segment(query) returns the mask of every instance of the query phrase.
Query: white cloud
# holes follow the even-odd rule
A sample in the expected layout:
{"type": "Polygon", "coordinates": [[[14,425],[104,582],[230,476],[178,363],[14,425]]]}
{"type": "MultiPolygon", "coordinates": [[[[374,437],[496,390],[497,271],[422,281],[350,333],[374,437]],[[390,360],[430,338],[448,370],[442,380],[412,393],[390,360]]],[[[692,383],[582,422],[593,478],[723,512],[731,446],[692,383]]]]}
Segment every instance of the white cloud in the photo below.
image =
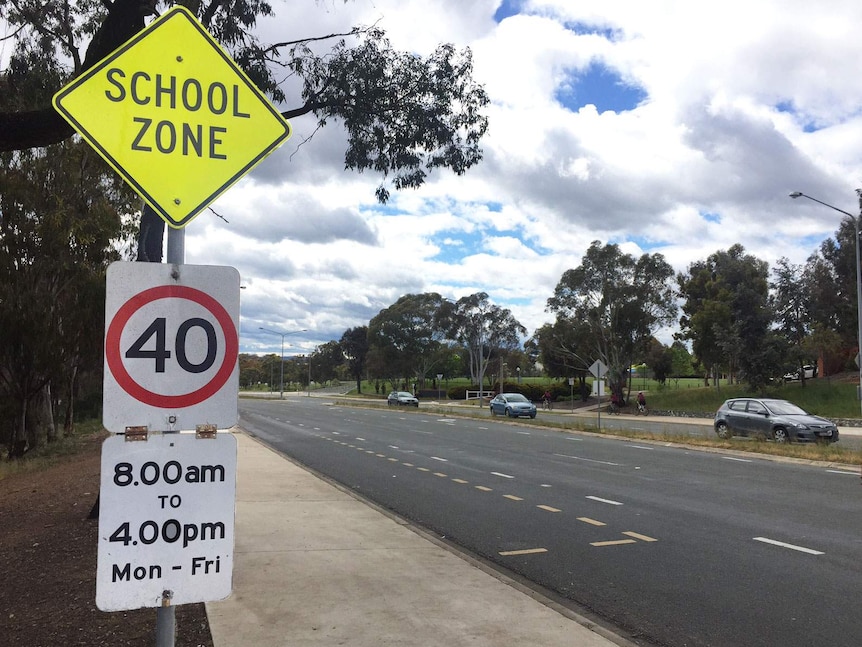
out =
{"type": "Polygon", "coordinates": [[[673,1],[538,0],[522,3],[521,13],[496,24],[492,18],[500,2],[358,0],[354,2],[295,0],[275,4],[276,19],[263,22],[264,39],[279,40],[344,31],[354,24],[377,24],[386,29],[394,46],[426,54],[442,41],[473,48],[476,78],[485,85],[492,101],[484,161],[462,177],[436,172],[422,189],[394,195],[389,205],[377,205],[373,196],[379,177],[344,171],[345,134],[338,123],[317,131],[313,116],[294,120],[294,137],[213,206],[229,223],[204,213],[187,228],[187,262],[235,265],[243,276],[243,351],[277,350],[279,338],[258,333],[257,327],[310,332],[292,337],[298,353],[340,336],[346,328],[364,324],[380,310],[408,292],[436,291],[452,299],[481,289],[514,313],[530,332],[550,318],[543,308],[562,272],[576,265],[592,240],[620,243],[628,252],[661,251],[677,270],[735,243],[772,264],[781,255],[801,263],[837,226],[842,214],[786,197],[797,189],[854,213],[854,189],[862,180],[862,87],[857,80],[862,44],[853,31],[862,21],[862,4],[840,0],[816,3],[788,0],[703,2],[673,1]],[[643,102],[619,112],[603,109],[602,96],[586,96],[574,86],[581,105],[570,110],[559,102],[558,93],[577,81],[592,63],[599,63],[645,93],[643,102]]]}

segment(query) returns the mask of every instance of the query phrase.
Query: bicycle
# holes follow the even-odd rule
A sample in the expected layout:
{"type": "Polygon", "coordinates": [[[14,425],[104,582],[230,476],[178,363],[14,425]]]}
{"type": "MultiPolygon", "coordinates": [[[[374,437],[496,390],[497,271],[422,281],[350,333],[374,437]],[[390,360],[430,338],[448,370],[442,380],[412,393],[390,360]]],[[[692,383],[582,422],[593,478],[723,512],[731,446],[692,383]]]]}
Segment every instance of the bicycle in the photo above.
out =
{"type": "Polygon", "coordinates": [[[552,410],[552,404],[551,400],[547,398],[543,398],[542,403],[542,408],[546,410],[552,410]]]}
{"type": "Polygon", "coordinates": [[[636,415],[642,415],[647,416],[649,413],[649,411],[646,405],[647,404],[639,403],[637,405],[637,410],[636,415]]]}
{"type": "Polygon", "coordinates": [[[620,407],[616,402],[612,401],[611,401],[608,407],[608,413],[612,415],[620,415],[620,407]]]}

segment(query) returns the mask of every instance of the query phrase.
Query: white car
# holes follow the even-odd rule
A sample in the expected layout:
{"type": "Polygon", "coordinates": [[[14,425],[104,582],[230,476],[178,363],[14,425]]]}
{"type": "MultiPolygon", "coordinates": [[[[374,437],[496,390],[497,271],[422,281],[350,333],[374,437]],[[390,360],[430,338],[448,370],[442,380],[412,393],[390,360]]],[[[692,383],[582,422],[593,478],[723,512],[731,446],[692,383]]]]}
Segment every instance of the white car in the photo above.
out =
{"type": "MultiPolygon", "coordinates": [[[[803,370],[805,379],[812,379],[816,377],[817,370],[815,366],[811,365],[804,365],[802,370],[803,370]]],[[[784,380],[789,381],[794,381],[800,379],[800,371],[796,370],[788,373],[783,376],[784,380]]]]}

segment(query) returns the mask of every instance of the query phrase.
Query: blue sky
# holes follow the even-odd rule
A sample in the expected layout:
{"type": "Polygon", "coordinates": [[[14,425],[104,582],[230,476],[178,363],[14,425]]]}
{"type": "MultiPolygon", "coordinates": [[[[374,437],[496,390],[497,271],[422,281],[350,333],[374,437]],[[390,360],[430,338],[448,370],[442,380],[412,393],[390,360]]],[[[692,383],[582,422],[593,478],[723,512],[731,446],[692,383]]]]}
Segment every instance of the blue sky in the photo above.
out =
{"type": "MultiPolygon", "coordinates": [[[[530,333],[550,319],[544,305],[563,272],[577,266],[592,240],[617,243],[628,253],[661,252],[677,271],[737,242],[772,265],[782,255],[800,264],[837,228],[842,216],[826,207],[787,198],[790,191],[802,191],[851,213],[858,209],[854,189],[862,183],[862,85],[857,81],[862,42],[854,33],[862,21],[862,4],[833,0],[818,3],[772,0],[695,3],[683,0],[587,0],[461,1],[355,0],[349,3],[302,1],[273,5],[278,15],[260,24],[262,40],[277,41],[344,31],[357,24],[381,26],[396,48],[428,55],[442,40],[473,50],[474,74],[491,97],[483,162],[462,176],[436,172],[422,189],[396,193],[385,207],[374,200],[378,176],[344,171],[345,136],[337,122],[317,131],[313,116],[293,120],[294,136],[244,180],[224,194],[213,207],[229,221],[203,214],[187,228],[186,256],[189,263],[233,265],[243,279],[241,352],[279,352],[280,340],[257,329],[309,330],[291,337],[290,354],[302,354],[367,320],[405,294],[434,290],[453,300],[480,290],[513,313],[530,333]]],[[[299,104],[289,93],[284,109],[299,104]]],[[[672,329],[659,334],[668,343],[672,329]]]]}

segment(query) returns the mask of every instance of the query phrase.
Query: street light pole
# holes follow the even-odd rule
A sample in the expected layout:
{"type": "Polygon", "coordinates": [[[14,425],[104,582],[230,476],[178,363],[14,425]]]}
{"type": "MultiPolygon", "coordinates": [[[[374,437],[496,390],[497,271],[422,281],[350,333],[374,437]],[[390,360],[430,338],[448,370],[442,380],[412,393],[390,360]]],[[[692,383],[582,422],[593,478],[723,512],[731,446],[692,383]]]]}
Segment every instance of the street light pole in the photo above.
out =
{"type": "Polygon", "coordinates": [[[858,189],[856,191],[860,207],[860,215],[856,216],[839,208],[803,193],[796,191],[790,194],[791,198],[803,197],[832,209],[849,217],[853,225],[854,230],[855,250],[857,317],[857,365],[859,373],[859,384],[857,396],[860,402],[860,412],[862,412],[862,264],[860,264],[860,217],[862,217],[862,190],[858,189]]]}
{"type": "Polygon", "coordinates": [[[258,328],[265,332],[281,336],[281,359],[280,382],[280,399],[283,399],[284,391],[284,379],[283,381],[284,373],[284,338],[288,335],[296,334],[308,331],[305,329],[286,332],[283,333],[271,330],[261,327],[258,328]]]}

